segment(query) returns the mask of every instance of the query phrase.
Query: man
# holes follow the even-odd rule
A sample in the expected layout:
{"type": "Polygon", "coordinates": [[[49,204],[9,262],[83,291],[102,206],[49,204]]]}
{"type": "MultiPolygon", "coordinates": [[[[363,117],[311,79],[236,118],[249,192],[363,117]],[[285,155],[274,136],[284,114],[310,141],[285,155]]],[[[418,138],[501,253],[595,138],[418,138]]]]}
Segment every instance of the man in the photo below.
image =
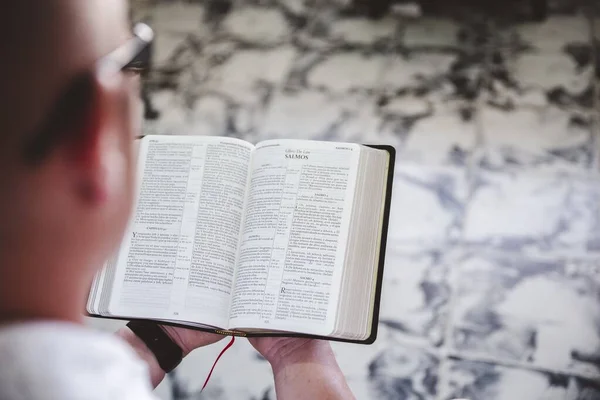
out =
{"type": "MultiPolygon", "coordinates": [[[[164,369],[172,369],[180,357],[199,347],[218,341],[219,336],[179,328],[151,326],[118,331],[117,337],[88,330],[82,324],[82,312],[92,277],[120,241],[132,206],[133,170],[132,145],[139,128],[139,84],[134,76],[120,70],[100,69],[98,61],[131,40],[126,21],[127,6],[124,0],[19,0],[0,4],[0,55],[0,214],[0,399],[153,399],[151,391],[164,377],[164,369]],[[156,348],[154,338],[163,346],[156,348]]],[[[352,396],[327,342],[300,339],[264,338],[250,342],[272,365],[278,399],[346,399],[352,396]]]]}

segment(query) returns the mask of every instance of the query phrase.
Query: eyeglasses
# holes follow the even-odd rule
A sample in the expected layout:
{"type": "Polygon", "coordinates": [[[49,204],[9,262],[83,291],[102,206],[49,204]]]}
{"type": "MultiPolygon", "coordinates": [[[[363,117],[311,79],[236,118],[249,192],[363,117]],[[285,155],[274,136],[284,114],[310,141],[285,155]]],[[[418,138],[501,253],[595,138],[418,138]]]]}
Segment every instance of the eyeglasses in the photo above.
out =
{"type": "Polygon", "coordinates": [[[134,36],[118,48],[98,60],[93,70],[84,73],[76,77],[71,83],[58,97],[54,107],[42,125],[42,129],[31,135],[27,136],[28,140],[24,148],[25,158],[31,163],[38,163],[51,151],[52,147],[69,133],[68,126],[77,123],[84,113],[85,109],[85,102],[89,100],[89,94],[95,77],[111,76],[122,71],[137,73],[148,71],[151,66],[151,53],[154,36],[153,30],[147,24],[139,23],[133,27],[134,36]]]}
{"type": "Polygon", "coordinates": [[[139,23],[134,26],[133,32],[135,36],[121,46],[99,60],[97,64],[101,74],[110,74],[115,73],[121,70],[127,71],[140,72],[146,71],[150,68],[151,58],[151,48],[153,41],[154,35],[153,31],[147,24],[139,23]]]}

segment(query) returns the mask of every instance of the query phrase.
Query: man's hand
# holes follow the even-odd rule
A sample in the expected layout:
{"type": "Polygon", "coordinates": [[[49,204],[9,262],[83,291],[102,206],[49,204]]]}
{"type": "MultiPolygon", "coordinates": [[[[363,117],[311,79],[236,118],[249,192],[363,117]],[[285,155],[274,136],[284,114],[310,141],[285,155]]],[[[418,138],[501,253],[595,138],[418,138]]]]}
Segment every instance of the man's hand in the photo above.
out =
{"type": "Polygon", "coordinates": [[[288,364],[322,360],[335,361],[334,355],[328,342],[324,341],[302,338],[269,337],[263,338],[250,338],[249,341],[258,352],[271,364],[273,368],[281,368],[288,364]]]}
{"type": "Polygon", "coordinates": [[[271,365],[274,375],[277,400],[324,399],[350,399],[354,398],[337,363],[329,342],[319,340],[300,338],[249,338],[250,342],[271,365]]]}
{"type": "MultiPolygon", "coordinates": [[[[214,343],[222,339],[224,336],[188,329],[163,325],[162,327],[170,338],[182,349],[184,357],[194,349],[214,343]]],[[[164,371],[160,367],[154,355],[148,348],[144,342],[133,333],[127,326],[117,332],[117,335],[130,344],[132,348],[136,351],[139,357],[147,363],[152,384],[154,388],[161,382],[165,375],[164,371]]]]}
{"type": "Polygon", "coordinates": [[[218,342],[226,336],[196,330],[164,325],[161,326],[167,334],[175,343],[179,345],[183,352],[184,357],[188,355],[192,350],[218,342]]]}

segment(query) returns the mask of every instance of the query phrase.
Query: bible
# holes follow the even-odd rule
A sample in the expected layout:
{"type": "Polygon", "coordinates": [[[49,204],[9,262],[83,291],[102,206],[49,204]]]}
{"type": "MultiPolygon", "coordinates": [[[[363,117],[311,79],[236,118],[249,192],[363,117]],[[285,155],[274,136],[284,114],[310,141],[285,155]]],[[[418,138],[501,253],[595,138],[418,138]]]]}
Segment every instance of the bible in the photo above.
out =
{"type": "Polygon", "coordinates": [[[227,335],[248,336],[301,336],[368,344],[376,339],[395,153],[393,147],[301,140],[267,140],[255,145],[235,138],[190,136],[146,136],[138,142],[136,204],[119,249],[93,280],[86,308],[90,316],[123,319],[148,319],[227,335]]]}

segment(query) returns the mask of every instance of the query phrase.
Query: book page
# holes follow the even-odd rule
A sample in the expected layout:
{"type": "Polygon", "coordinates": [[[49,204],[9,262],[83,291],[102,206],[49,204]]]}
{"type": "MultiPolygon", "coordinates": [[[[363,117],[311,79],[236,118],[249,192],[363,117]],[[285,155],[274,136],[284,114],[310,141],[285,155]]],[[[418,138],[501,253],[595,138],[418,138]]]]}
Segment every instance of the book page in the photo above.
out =
{"type": "Polygon", "coordinates": [[[333,328],[341,281],[341,277],[359,161],[360,145],[288,140],[274,140],[258,143],[252,159],[245,217],[238,256],[234,294],[230,314],[230,328],[253,328],[283,330],[317,334],[329,334],[333,328]]]}
{"type": "Polygon", "coordinates": [[[252,145],[238,139],[210,137],[149,136],[144,139],[140,150],[139,187],[138,199],[133,218],[129,225],[119,256],[114,288],[109,308],[111,314],[116,315],[189,321],[222,327],[227,325],[235,261],[240,232],[243,207],[252,145]]]}

